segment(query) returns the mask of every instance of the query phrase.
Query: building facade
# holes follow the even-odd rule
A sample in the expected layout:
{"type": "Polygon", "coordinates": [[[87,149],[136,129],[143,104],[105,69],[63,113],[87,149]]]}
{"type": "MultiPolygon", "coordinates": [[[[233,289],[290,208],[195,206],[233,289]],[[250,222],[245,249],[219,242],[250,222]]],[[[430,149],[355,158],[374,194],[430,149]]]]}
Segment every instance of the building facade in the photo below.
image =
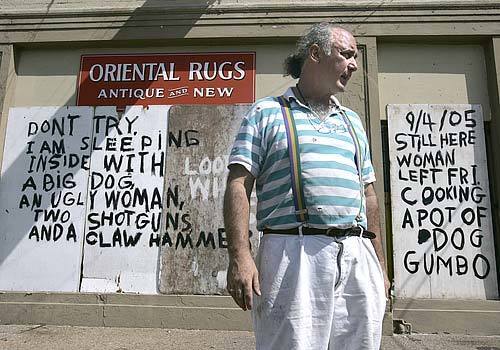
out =
{"type": "MultiPolygon", "coordinates": [[[[340,101],[360,114],[368,134],[377,179],[376,183],[390,274],[394,281],[394,304],[389,316],[422,332],[441,331],[482,334],[499,334],[495,327],[500,319],[499,292],[500,154],[494,151],[500,146],[500,3],[496,1],[337,1],[193,1],[6,1],[0,5],[0,141],[2,217],[0,268],[2,310],[1,323],[31,322],[243,329],[250,327],[248,316],[237,310],[225,294],[225,235],[220,214],[228,147],[247,105],[262,96],[279,95],[295,81],[283,75],[282,63],[299,35],[315,22],[333,21],[353,32],[359,44],[359,69],[340,101]],[[163,80],[172,102],[152,102],[150,108],[125,106],[144,105],[132,86],[105,85],[103,81],[124,82],[133,74],[153,77],[141,89],[152,98],[159,90],[153,81],[163,80]],[[36,148],[41,155],[65,154],[76,159],[67,188],[58,164],[42,166],[30,147],[36,148]],[[152,171],[139,171],[141,165],[110,169],[110,155],[120,151],[134,161],[145,158],[152,171]],[[224,85],[240,79],[245,92],[240,99],[230,99],[224,85]],[[88,80],[97,83],[96,104],[82,102],[88,80]],[[199,83],[168,89],[183,74],[199,83]],[[178,103],[188,89],[205,99],[178,103]],[[103,71],[85,69],[85,61],[95,58],[103,71]],[[68,316],[57,319],[45,312],[51,303],[53,316],[70,309],[68,316]],[[66,198],[65,207],[56,215],[56,198],[66,198]],[[43,186],[48,204],[41,204],[37,186],[43,186]],[[180,321],[171,310],[182,310],[185,317],[180,321]],[[140,71],[140,67],[156,67],[155,73],[140,71]],[[155,62],[169,62],[161,73],[155,62]],[[130,58],[130,71],[120,57],[130,58]],[[142,312],[139,318],[134,316],[139,304],[142,312]],[[150,230],[139,234],[136,225],[150,230]],[[108,185],[106,175],[115,172],[108,185]],[[184,58],[190,65],[180,69],[184,58]],[[122,195],[129,189],[130,200],[122,195]]],[[[251,242],[259,244],[256,230],[251,242]]]]}

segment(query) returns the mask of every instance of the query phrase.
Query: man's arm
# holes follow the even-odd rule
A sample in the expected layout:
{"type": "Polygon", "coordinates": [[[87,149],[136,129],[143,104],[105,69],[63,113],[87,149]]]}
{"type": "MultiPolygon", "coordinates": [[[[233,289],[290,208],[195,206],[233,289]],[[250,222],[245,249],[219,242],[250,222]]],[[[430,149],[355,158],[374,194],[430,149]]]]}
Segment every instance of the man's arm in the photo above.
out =
{"type": "Polygon", "coordinates": [[[229,265],[227,275],[227,289],[237,304],[244,310],[251,310],[253,291],[260,296],[260,289],[257,269],[251,254],[249,239],[249,221],[250,197],[255,179],[243,166],[235,164],[230,167],[224,199],[224,221],[227,234],[229,259],[229,265]]]}
{"type": "Polygon", "coordinates": [[[380,225],[379,211],[377,197],[376,193],[374,189],[373,184],[370,184],[365,187],[365,193],[367,213],[368,226],[368,230],[376,234],[376,238],[371,240],[373,246],[383,271],[384,278],[385,292],[387,298],[389,294],[390,282],[388,278],[381,238],[380,225]]]}

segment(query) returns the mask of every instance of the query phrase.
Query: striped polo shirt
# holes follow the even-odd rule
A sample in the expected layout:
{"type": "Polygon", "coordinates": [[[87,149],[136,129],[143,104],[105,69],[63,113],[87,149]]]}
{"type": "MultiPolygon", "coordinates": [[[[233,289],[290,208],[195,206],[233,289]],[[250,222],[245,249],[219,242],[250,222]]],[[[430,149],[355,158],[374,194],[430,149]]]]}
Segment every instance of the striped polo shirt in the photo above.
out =
{"type": "MultiPolygon", "coordinates": [[[[323,122],[306,106],[300,103],[290,87],[284,95],[290,103],[298,135],[304,193],[309,219],[306,225],[310,227],[321,228],[335,227],[344,228],[359,224],[366,229],[367,225],[364,195],[362,204],[361,188],[355,160],[355,149],[354,142],[341,115],[335,112],[327,117],[323,122]],[[361,217],[356,220],[361,207],[361,217]]],[[[252,107],[243,120],[229,157],[229,164],[241,164],[256,178],[257,208],[257,228],[284,229],[301,226],[296,218],[291,183],[291,176],[286,133],[280,104],[276,98],[268,97],[257,101],[252,107]]],[[[342,107],[354,128],[361,146],[362,164],[362,178],[365,185],[375,181],[374,171],[371,162],[367,138],[359,116],[350,109],[342,107]]]]}

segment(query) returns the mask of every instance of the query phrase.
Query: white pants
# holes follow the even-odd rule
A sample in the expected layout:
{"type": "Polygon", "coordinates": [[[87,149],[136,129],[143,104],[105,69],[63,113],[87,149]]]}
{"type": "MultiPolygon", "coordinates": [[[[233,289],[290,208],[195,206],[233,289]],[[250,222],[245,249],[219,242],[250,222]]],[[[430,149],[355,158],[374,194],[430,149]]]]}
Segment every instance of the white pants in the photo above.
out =
{"type": "Polygon", "coordinates": [[[344,243],[338,287],[334,286],[338,276],[337,257],[339,246],[333,238],[321,235],[307,236],[281,235],[269,234],[262,237],[257,260],[262,296],[254,296],[253,319],[257,350],[327,350],[337,350],[380,349],[382,324],[385,307],[385,295],[382,271],[373,247],[369,239],[357,237],[348,237],[338,240],[344,243]]]}

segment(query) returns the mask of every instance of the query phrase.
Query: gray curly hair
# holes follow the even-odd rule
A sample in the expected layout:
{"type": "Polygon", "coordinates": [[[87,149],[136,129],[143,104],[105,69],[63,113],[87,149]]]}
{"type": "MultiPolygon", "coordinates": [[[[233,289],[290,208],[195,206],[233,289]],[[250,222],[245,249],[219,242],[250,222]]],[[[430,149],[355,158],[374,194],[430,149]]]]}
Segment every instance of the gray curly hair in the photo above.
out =
{"type": "Polygon", "coordinates": [[[312,26],[297,42],[295,52],[291,54],[285,59],[284,64],[285,76],[289,75],[296,79],[300,77],[302,67],[308,55],[308,50],[313,44],[317,44],[327,56],[331,54],[332,44],[331,40],[332,30],[336,26],[332,23],[328,22],[322,22],[312,26]]]}

